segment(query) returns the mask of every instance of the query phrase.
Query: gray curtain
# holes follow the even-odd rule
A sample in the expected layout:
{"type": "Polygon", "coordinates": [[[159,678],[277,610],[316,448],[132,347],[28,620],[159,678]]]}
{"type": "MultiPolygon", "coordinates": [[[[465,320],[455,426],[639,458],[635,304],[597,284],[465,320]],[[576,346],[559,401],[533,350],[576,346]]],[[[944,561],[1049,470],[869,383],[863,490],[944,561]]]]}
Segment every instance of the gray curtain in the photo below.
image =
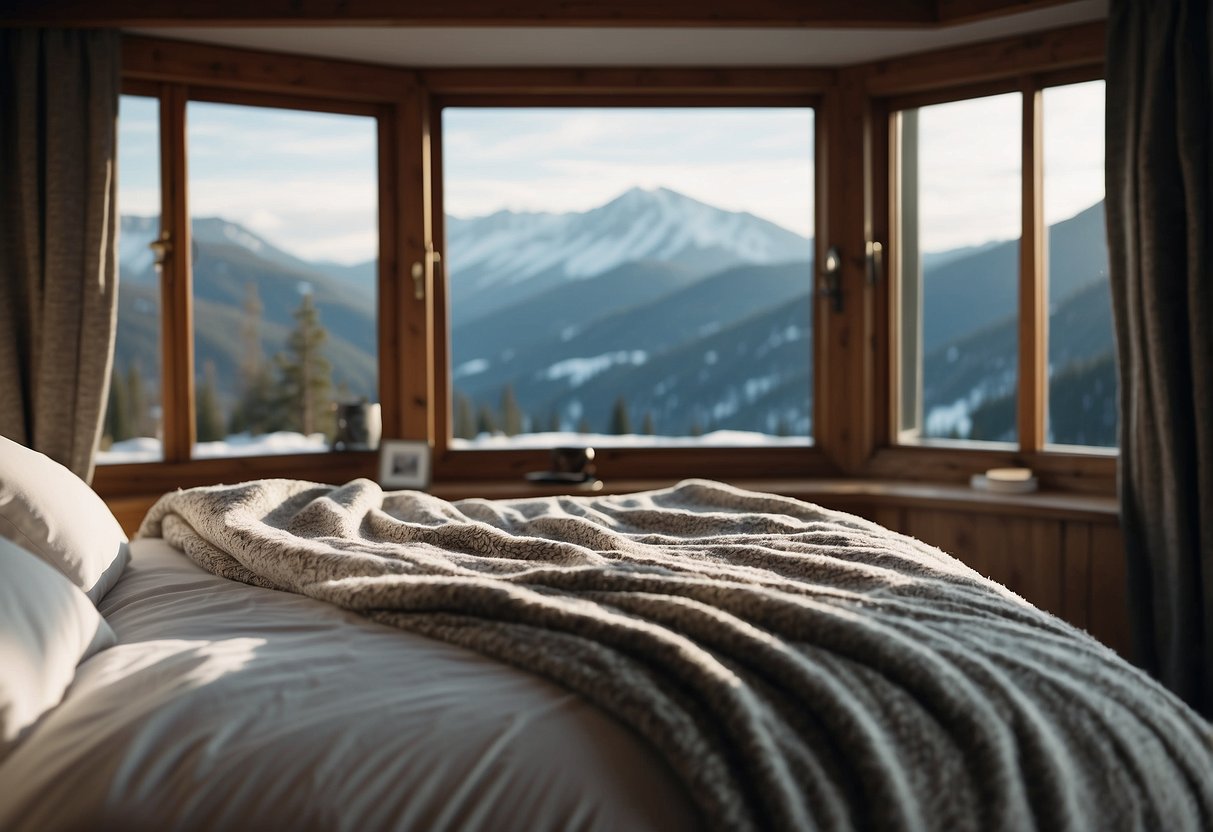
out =
{"type": "Polygon", "coordinates": [[[1120,383],[1121,511],[1127,551],[1131,623],[1138,662],[1207,717],[1213,717],[1213,168],[1213,100],[1209,1],[1164,0],[1149,3],[1113,0],[1109,13],[1107,67],[1107,215],[1114,312],[1118,343],[1120,383]]]}
{"type": "Polygon", "coordinates": [[[0,434],[40,450],[89,480],[108,389],[116,314],[116,123],[120,85],[120,37],[116,31],[30,29],[0,29],[0,434]]]}

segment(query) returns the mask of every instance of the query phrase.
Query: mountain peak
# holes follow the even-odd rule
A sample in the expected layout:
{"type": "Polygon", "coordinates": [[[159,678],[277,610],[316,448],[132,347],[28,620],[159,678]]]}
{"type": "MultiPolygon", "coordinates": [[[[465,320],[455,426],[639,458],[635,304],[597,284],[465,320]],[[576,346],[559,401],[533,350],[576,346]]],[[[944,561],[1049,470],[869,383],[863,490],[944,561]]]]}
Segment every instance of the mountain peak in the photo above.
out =
{"type": "Polygon", "coordinates": [[[633,186],[593,211],[615,206],[634,210],[638,208],[651,205],[663,207],[670,207],[678,205],[695,206],[719,211],[723,210],[709,205],[684,194],[664,186],[649,187],[633,186]]]}
{"type": "Polygon", "coordinates": [[[480,313],[498,298],[514,300],[568,281],[590,278],[629,262],[659,261],[702,274],[739,264],[769,264],[812,260],[812,245],[808,239],[752,214],[719,208],[666,187],[629,187],[607,202],[588,210],[557,214],[495,214],[448,224],[445,260],[451,280],[452,308],[468,316],[480,313]]]}

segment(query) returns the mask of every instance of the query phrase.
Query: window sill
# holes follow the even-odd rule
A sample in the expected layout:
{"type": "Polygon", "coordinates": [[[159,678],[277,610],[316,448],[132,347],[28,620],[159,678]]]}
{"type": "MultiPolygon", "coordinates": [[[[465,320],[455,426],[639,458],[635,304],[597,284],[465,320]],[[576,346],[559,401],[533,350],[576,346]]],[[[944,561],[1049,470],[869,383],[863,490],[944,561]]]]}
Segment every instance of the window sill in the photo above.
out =
{"type": "MultiPolygon", "coordinates": [[[[893,480],[831,478],[827,479],[734,479],[729,481],[744,489],[780,494],[842,510],[853,510],[869,507],[889,506],[926,508],[1115,523],[1118,516],[1118,502],[1114,497],[1054,491],[1043,491],[1027,494],[1001,494],[977,491],[962,485],[909,482],[893,480]]],[[[670,487],[678,480],[652,479],[615,479],[604,481],[597,491],[571,492],[566,485],[535,485],[523,482],[444,482],[435,484],[430,491],[443,499],[454,500],[475,497],[493,499],[551,496],[571,493],[575,495],[616,494],[670,487]]]]}
{"type": "MultiPolygon", "coordinates": [[[[958,485],[916,483],[888,480],[830,478],[826,479],[735,479],[730,481],[741,488],[784,495],[836,509],[858,513],[881,507],[916,508],[1116,524],[1119,504],[1111,497],[1048,491],[1019,495],[980,492],[958,485]]],[[[540,485],[519,481],[447,481],[434,484],[429,490],[434,495],[447,500],[472,498],[501,499],[567,495],[586,496],[627,493],[671,487],[678,479],[614,479],[603,482],[599,490],[578,492],[565,485],[540,485]]],[[[105,500],[129,534],[133,534],[148,509],[166,489],[155,491],[149,488],[140,494],[107,495],[105,500]]]]}

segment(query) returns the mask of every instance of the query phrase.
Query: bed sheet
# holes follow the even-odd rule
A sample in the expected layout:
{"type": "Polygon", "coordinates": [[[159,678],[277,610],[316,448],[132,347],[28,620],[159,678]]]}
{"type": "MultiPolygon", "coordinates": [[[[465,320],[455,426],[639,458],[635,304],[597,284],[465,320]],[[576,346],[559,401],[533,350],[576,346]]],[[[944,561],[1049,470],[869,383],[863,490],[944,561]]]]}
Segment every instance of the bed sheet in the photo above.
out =
{"type": "Polygon", "coordinates": [[[387,627],[306,597],[239,584],[205,572],[160,539],[134,541],[128,570],[100,605],[119,642],[81,665],[69,694],[0,765],[0,829],[289,829],[679,830],[700,825],[682,786],[642,739],[577,697],[540,678],[460,648],[387,627]]]}

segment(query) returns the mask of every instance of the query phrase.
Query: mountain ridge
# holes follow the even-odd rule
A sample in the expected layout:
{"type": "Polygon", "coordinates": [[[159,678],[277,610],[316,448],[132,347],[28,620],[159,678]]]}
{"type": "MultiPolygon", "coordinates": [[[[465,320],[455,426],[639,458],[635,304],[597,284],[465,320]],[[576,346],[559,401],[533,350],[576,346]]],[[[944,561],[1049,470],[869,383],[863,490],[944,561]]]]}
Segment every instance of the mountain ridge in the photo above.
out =
{"type": "MultiPolygon", "coordinates": [[[[625,397],[635,426],[648,411],[662,432],[715,428],[803,433],[812,427],[812,241],[752,215],[721,210],[666,189],[632,189],[596,209],[569,215],[498,211],[481,218],[449,218],[448,299],[452,388],[479,408],[496,408],[509,387],[532,423],[557,417],[569,428],[583,420],[604,430],[612,403],[625,397]],[[510,253],[522,261],[556,229],[571,235],[544,262],[524,262],[506,273],[520,279],[475,287],[475,273],[461,270],[458,239],[473,239],[478,221],[493,220],[497,237],[481,242],[481,262],[510,253]],[[596,240],[613,254],[597,272],[580,259],[596,240]],[[523,245],[508,240],[509,228],[523,229],[523,245]],[[788,250],[797,254],[789,261],[768,259],[788,250]],[[725,227],[725,245],[708,233],[725,227]],[[579,228],[588,216],[601,227],[579,228]]],[[[348,265],[302,260],[234,222],[209,216],[194,220],[196,374],[212,361],[224,403],[233,400],[240,356],[238,345],[248,282],[256,283],[262,308],[261,346],[267,357],[282,349],[303,293],[311,294],[329,336],[327,355],[345,395],[375,397],[378,344],[374,262],[348,265]]],[[[961,416],[1001,437],[1007,430],[1005,397],[1013,390],[1017,241],[1001,241],[924,257],[924,416],[963,406],[961,416]]],[[[1106,412],[1110,315],[1100,294],[1107,256],[1091,253],[1102,232],[1102,202],[1050,228],[1051,350],[1057,384],[1083,384],[1082,406],[1106,412]]],[[[149,374],[158,364],[157,283],[147,245],[159,230],[155,219],[127,216],[121,218],[118,370],[139,362],[149,374]]],[[[1071,401],[1078,393],[1060,388],[1057,395],[1071,401]]]]}

